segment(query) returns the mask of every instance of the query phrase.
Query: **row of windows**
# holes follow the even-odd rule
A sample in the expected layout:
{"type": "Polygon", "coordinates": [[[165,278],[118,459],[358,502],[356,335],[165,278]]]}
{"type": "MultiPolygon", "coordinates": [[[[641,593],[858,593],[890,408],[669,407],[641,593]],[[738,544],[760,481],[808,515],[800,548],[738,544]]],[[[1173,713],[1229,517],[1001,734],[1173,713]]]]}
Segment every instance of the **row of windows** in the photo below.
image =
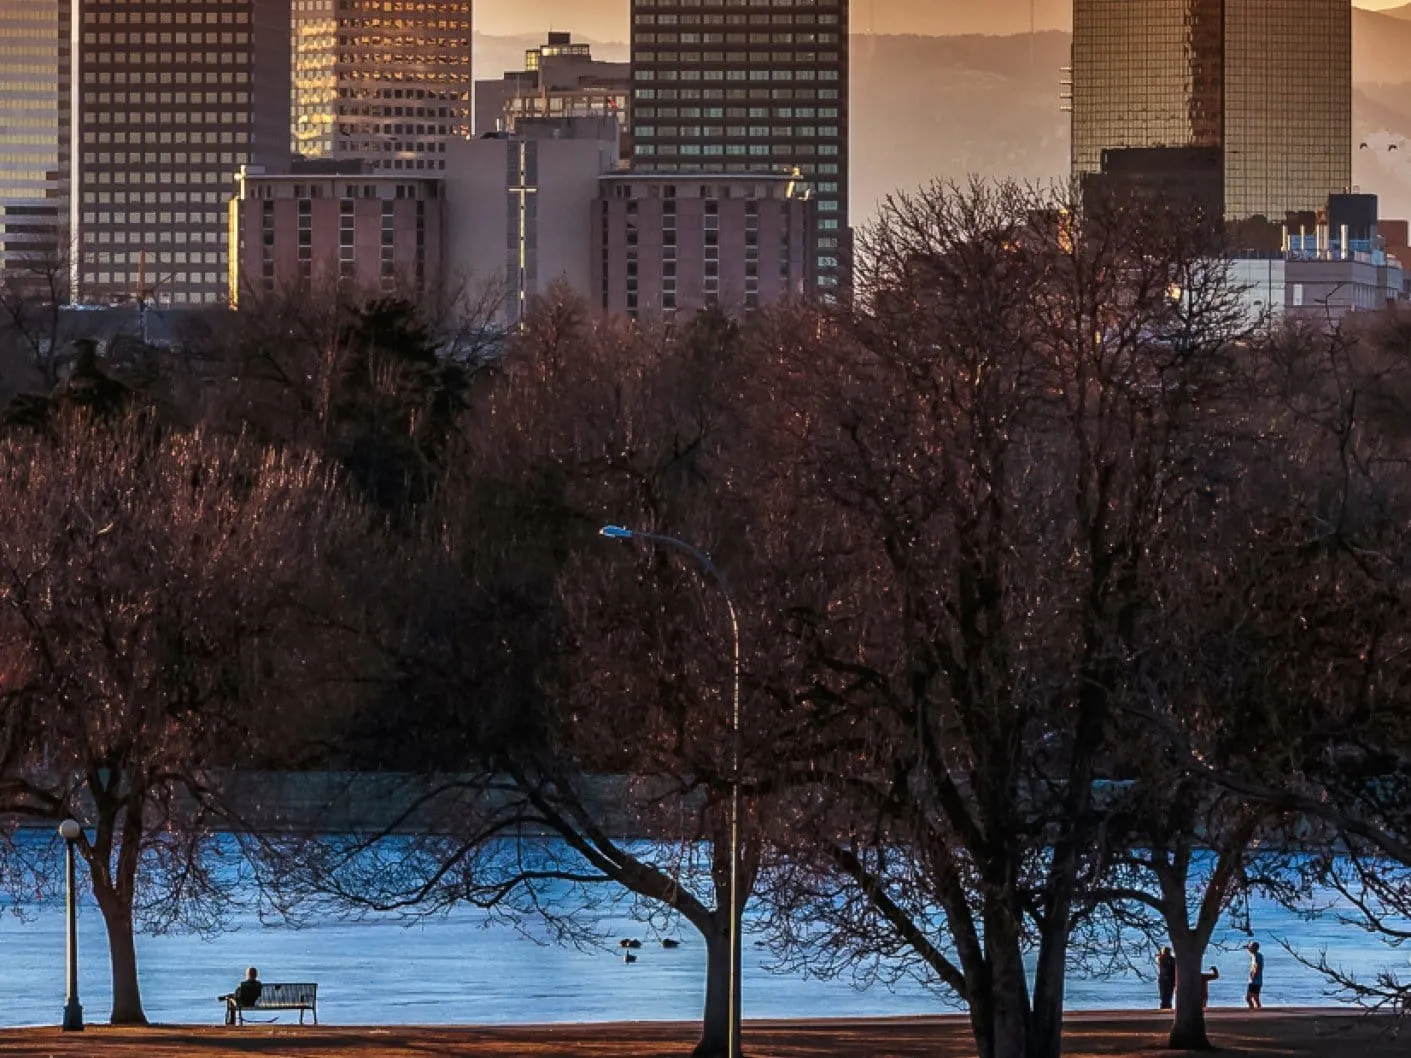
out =
{"type": "Polygon", "coordinates": [[[106,4],[122,7],[129,5],[130,0],[89,0],[90,8],[84,12],[83,25],[117,25],[130,26],[142,24],[152,25],[249,24],[249,12],[228,10],[216,12],[156,10],[141,11],[121,10],[114,12],[92,10],[91,6],[106,4]]]}
{"type": "Polygon", "coordinates": [[[784,143],[780,144],[638,144],[632,149],[637,157],[648,157],[660,155],[707,156],[739,156],[768,157],[804,155],[836,156],[840,154],[839,146],[835,144],[784,143]]]}
{"type": "Polygon", "coordinates": [[[160,45],[164,46],[194,44],[217,45],[249,45],[250,34],[243,32],[206,33],[200,32],[154,32],[140,33],[136,32],[98,33],[89,32],[84,34],[84,44],[100,46],[117,45],[133,46],[140,45],[160,45]]]}
{"type": "Polygon", "coordinates": [[[209,170],[178,173],[144,171],[100,171],[88,175],[89,182],[96,185],[173,185],[179,187],[208,186],[223,186],[230,181],[230,173],[222,171],[209,170]]]}
{"type": "Polygon", "coordinates": [[[248,103],[249,93],[244,91],[234,92],[147,92],[83,92],[84,103],[89,105],[100,104],[157,104],[182,106],[206,104],[241,105],[248,103]]]}
{"type": "MultiPolygon", "coordinates": [[[[91,128],[95,125],[135,125],[148,126],[149,134],[158,121],[168,125],[185,125],[189,123],[210,127],[218,125],[247,124],[246,116],[234,111],[204,112],[173,108],[160,111],[90,111],[85,115],[84,128],[91,128]]],[[[236,143],[245,143],[248,137],[248,131],[237,130],[220,133],[223,138],[219,142],[236,143]]],[[[183,130],[176,134],[182,138],[176,142],[184,142],[195,134],[194,130],[183,130]]],[[[218,142],[213,138],[206,142],[218,142]]]]}
{"type": "Polygon", "coordinates": [[[839,40],[838,34],[832,32],[728,33],[671,32],[659,34],[643,31],[634,36],[634,44],[698,45],[703,44],[821,44],[836,45],[839,40]]]}
{"type": "Polygon", "coordinates": [[[661,117],[666,118],[705,118],[709,119],[736,118],[768,119],[772,117],[788,119],[795,118],[838,118],[841,111],[835,107],[777,107],[729,107],[681,107],[639,107],[636,113],[639,118],[661,117]]]}
{"type": "Polygon", "coordinates": [[[85,55],[85,65],[95,67],[112,66],[129,67],[141,65],[156,66],[175,66],[198,65],[236,67],[248,63],[252,57],[247,53],[204,51],[147,52],[143,53],[94,51],[85,55]]]}
{"type": "MultiPolygon", "coordinates": [[[[362,116],[383,118],[388,117],[452,118],[463,114],[467,111],[463,108],[435,107],[410,107],[372,104],[374,105],[352,106],[343,105],[339,107],[339,115],[345,117],[362,116]]],[[[302,112],[316,116],[323,112],[323,107],[315,106],[300,107],[302,112]]]]}
{"type": "Polygon", "coordinates": [[[116,72],[84,70],[81,82],[86,86],[115,84],[146,85],[165,84],[248,84],[250,79],[248,72],[244,71],[212,73],[184,70],[140,73],[136,72],[128,73],[120,70],[116,72]]]}
{"type": "Polygon", "coordinates": [[[180,145],[184,147],[196,145],[244,145],[249,138],[246,132],[208,132],[182,130],[179,134],[168,131],[156,131],[150,127],[139,132],[110,131],[86,132],[85,141],[105,145],[180,145]]]}
{"type": "Polygon", "coordinates": [[[336,150],[364,154],[387,153],[397,153],[426,155],[446,152],[446,141],[432,142],[384,140],[361,140],[339,139],[336,145],[336,150]]]}
{"type": "Polygon", "coordinates": [[[780,138],[784,139],[813,138],[836,138],[840,134],[838,126],[786,125],[774,126],[674,126],[636,125],[633,134],[640,138],[704,138],[717,139],[723,136],[727,138],[780,138]]]}
{"type": "Polygon", "coordinates": [[[796,80],[805,81],[819,80],[835,81],[840,79],[840,71],[836,69],[816,69],[807,68],[796,70],[765,69],[755,68],[744,70],[737,68],[723,69],[687,70],[665,69],[658,70],[638,69],[634,71],[634,80],[639,81],[744,81],[775,82],[796,80]]]}
{"type": "MultiPolygon", "coordinates": [[[[105,204],[180,204],[186,206],[200,204],[223,206],[229,202],[230,192],[198,192],[186,191],[178,194],[168,191],[155,192],[149,191],[140,192],[114,191],[104,191],[100,192],[86,191],[82,194],[84,205],[105,204]]],[[[206,214],[208,224],[222,224],[226,214],[219,212],[206,214]]]]}
{"type": "Polygon", "coordinates": [[[184,152],[175,154],[162,152],[85,152],[82,157],[85,164],[153,165],[160,164],[166,166],[177,164],[184,165],[217,164],[232,166],[244,161],[244,156],[229,152],[184,152]]]}
{"type": "Polygon", "coordinates": [[[165,252],[136,250],[134,251],[90,251],[88,256],[96,258],[96,263],[115,265],[130,264],[137,265],[145,262],[150,268],[154,266],[179,264],[206,265],[225,265],[229,263],[226,251],[169,251],[165,252]]]}
{"type": "Polygon", "coordinates": [[[653,100],[672,101],[680,99],[713,101],[718,100],[742,101],[748,99],[795,100],[799,99],[832,101],[839,98],[839,91],[835,89],[791,88],[776,88],[756,87],[749,89],[726,89],[708,88],[683,92],[677,89],[635,88],[633,93],[636,100],[653,100]]]}
{"type": "Polygon", "coordinates": [[[198,212],[190,213],[180,210],[173,212],[167,211],[127,212],[91,211],[83,213],[83,225],[110,224],[152,225],[156,224],[184,226],[190,224],[196,225],[217,223],[223,218],[223,214],[217,214],[198,212]]]}
{"type": "Polygon", "coordinates": [[[634,26],[746,26],[766,24],[775,25],[830,26],[841,25],[840,15],[832,14],[811,14],[789,15],[774,14],[767,17],[760,15],[726,15],[714,14],[698,15],[652,14],[639,13],[634,16],[634,26]]]}
{"type": "Polygon", "coordinates": [[[693,51],[663,51],[639,50],[634,57],[637,64],[659,63],[728,63],[737,64],[748,63],[758,65],[772,62],[789,63],[837,63],[838,52],[792,51],[755,52],[693,51]]]}
{"type": "MultiPolygon", "coordinates": [[[[804,177],[823,176],[836,176],[840,174],[840,165],[836,162],[817,162],[804,160],[799,162],[794,166],[804,177]]],[[[659,163],[653,166],[652,171],[657,173],[672,172],[686,172],[693,173],[702,172],[704,168],[698,164],[659,163]]],[[[758,172],[758,167],[752,163],[730,163],[719,167],[716,171],[723,171],[729,173],[758,172]]],[[[733,197],[729,194],[722,192],[717,197],[733,197]]],[[[704,191],[700,197],[707,197],[704,191]]],[[[649,198],[654,194],[648,191],[649,198]]]]}

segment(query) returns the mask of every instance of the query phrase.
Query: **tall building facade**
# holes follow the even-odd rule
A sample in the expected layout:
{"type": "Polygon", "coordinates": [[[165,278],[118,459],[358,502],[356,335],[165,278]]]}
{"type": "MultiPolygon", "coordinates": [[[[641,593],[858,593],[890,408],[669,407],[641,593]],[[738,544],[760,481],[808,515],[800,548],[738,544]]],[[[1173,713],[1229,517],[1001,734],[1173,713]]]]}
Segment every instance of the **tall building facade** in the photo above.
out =
{"type": "Polygon", "coordinates": [[[813,280],[808,229],[813,222],[812,203],[796,194],[797,182],[787,175],[709,174],[696,178],[665,174],[616,173],[601,177],[594,236],[594,288],[605,311],[632,316],[668,317],[677,312],[691,313],[713,304],[732,314],[744,314],[780,299],[802,296],[813,280]]]}
{"type": "Polygon", "coordinates": [[[422,172],[445,170],[447,143],[472,134],[472,0],[293,0],[292,44],[294,77],[292,108],[292,150],[308,158],[361,159],[379,170],[422,172]]]}
{"type": "Polygon", "coordinates": [[[516,135],[501,134],[453,144],[446,182],[446,281],[485,296],[494,291],[495,315],[502,323],[521,321],[531,302],[559,281],[585,294],[591,290],[592,208],[597,197],[600,177],[614,170],[619,160],[619,129],[612,117],[522,121],[516,135]]]}
{"type": "Polygon", "coordinates": [[[216,304],[227,300],[229,262],[228,205],[240,167],[252,162],[281,165],[288,157],[289,0],[74,0],[71,208],[78,300],[103,303],[132,299],[171,304],[216,304]]]}
{"type": "Polygon", "coordinates": [[[71,28],[69,0],[26,0],[0,10],[0,112],[4,130],[0,132],[0,269],[17,277],[64,266],[67,258],[70,91],[71,28]]]}
{"type": "Polygon", "coordinates": [[[338,286],[368,298],[395,294],[414,298],[437,288],[440,280],[443,184],[441,178],[365,172],[358,163],[297,162],[288,173],[268,174],[256,166],[242,169],[232,204],[232,263],[230,273],[230,303],[239,308],[245,298],[257,306],[262,296],[282,292],[318,294],[338,286]]]}
{"type": "Polygon", "coordinates": [[[848,267],[849,25],[847,0],[632,0],[633,160],[638,171],[669,173],[795,173],[812,187],[816,283],[825,292],[844,283],[848,267]]]}
{"type": "Polygon", "coordinates": [[[1284,209],[1303,210],[1320,206],[1329,195],[1350,190],[1352,145],[1351,9],[1349,0],[1227,0],[1225,23],[1225,175],[1228,215],[1280,217],[1284,209]]]}
{"type": "Polygon", "coordinates": [[[1288,211],[1318,209],[1332,193],[1344,192],[1351,183],[1351,0],[1076,0],[1072,60],[1072,163],[1075,176],[1100,173],[1105,150],[1213,148],[1219,150],[1226,218],[1281,217],[1288,211]]]}

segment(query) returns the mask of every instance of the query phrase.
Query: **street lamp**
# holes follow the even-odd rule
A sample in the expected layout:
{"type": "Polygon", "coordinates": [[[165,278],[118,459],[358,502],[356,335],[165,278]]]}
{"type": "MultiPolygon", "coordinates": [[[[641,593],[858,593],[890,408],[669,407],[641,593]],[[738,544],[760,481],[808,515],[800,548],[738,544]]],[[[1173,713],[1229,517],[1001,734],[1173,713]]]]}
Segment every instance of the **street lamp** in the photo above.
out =
{"type": "Polygon", "coordinates": [[[79,1000],[77,966],[78,953],[75,860],[75,842],[82,836],[82,826],[75,820],[71,818],[63,821],[57,830],[65,842],[66,856],[66,896],[67,930],[66,951],[67,993],[62,1025],[62,1031],[83,1031],[84,1027],[82,1007],[79,1000]]]}
{"type": "Polygon", "coordinates": [[[675,548],[691,556],[717,584],[726,602],[730,620],[733,643],[733,659],[731,741],[731,784],[729,843],[729,981],[727,1058],[738,1058],[740,1051],[740,998],[741,950],[740,919],[742,908],[739,897],[740,829],[741,688],[740,683],[741,654],[739,626],[735,607],[726,579],[707,553],[677,538],[654,533],[637,531],[617,525],[605,525],[599,534],[607,539],[628,540],[638,539],[675,548]]]}

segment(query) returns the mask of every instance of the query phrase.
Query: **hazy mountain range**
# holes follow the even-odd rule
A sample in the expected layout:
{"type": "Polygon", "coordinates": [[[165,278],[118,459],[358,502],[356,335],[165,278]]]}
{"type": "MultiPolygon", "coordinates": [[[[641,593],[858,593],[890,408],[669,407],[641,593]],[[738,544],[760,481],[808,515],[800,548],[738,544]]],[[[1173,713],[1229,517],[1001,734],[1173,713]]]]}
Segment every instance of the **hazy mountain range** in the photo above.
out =
{"type": "MultiPolygon", "coordinates": [[[[962,179],[971,173],[1041,181],[1063,176],[1068,168],[1069,116],[1060,109],[1060,68],[1068,64],[1071,36],[1064,28],[1071,24],[1071,0],[1034,0],[1038,33],[1028,34],[1029,0],[996,0],[989,4],[927,3],[916,34],[874,33],[855,36],[853,50],[853,203],[856,221],[865,218],[884,195],[897,188],[913,188],[935,177],[962,179]],[[1013,26],[1015,32],[995,36],[963,32],[975,24],[1013,26]]],[[[1411,217],[1411,4],[1382,12],[1354,11],[1355,146],[1354,181],[1360,189],[1381,195],[1383,216],[1411,217]]],[[[522,67],[523,50],[543,38],[535,36],[477,38],[477,67],[486,73],[522,67]]],[[[626,59],[625,44],[595,44],[595,55],[608,59],[626,59]]],[[[854,0],[854,24],[867,25],[867,0],[854,0]]]]}

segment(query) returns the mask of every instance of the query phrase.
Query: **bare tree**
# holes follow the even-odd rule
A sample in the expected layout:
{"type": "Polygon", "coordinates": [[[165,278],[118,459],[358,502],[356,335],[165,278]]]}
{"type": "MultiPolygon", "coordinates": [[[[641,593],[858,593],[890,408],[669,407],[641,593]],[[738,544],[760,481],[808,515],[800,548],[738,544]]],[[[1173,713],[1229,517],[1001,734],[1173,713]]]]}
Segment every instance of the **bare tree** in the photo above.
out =
{"type": "Polygon", "coordinates": [[[917,975],[963,999],[983,1058],[1053,1058],[1059,1053],[1065,973],[1081,893],[1104,866],[1095,854],[1104,805],[1094,792],[1107,773],[1113,717],[1134,698],[1133,668],[1168,551],[1179,546],[1201,467],[1213,455],[1207,413],[1242,331],[1237,297],[1203,232],[1187,230],[1164,211],[1133,206],[1091,214],[1060,197],[979,184],[963,189],[941,185],[887,202],[877,225],[861,238],[859,297],[851,314],[788,325],[757,356],[778,416],[767,448],[782,473],[770,493],[781,498],[770,525],[794,557],[782,610],[791,615],[798,693],[839,735],[829,785],[774,887],[781,904],[781,949],[835,970],[867,964],[877,950],[910,952],[917,975]]]}
{"type": "Polygon", "coordinates": [[[343,498],[331,473],[313,455],[263,451],[242,441],[155,430],[138,416],[111,426],[77,417],[60,424],[53,439],[13,436],[0,443],[0,493],[10,514],[0,550],[0,638],[9,653],[0,680],[6,742],[0,788],[7,814],[38,819],[79,818],[89,824],[79,845],[106,926],[112,967],[114,1024],[144,1022],[133,936],[135,928],[209,927],[228,891],[205,857],[215,830],[230,824],[217,776],[221,769],[285,759],[296,750],[276,738],[291,728],[310,741],[330,729],[320,709],[357,682],[359,656],[345,630],[356,627],[369,587],[343,583],[327,558],[356,555],[375,524],[343,498]]]}
{"type": "MultiPolygon", "coordinates": [[[[729,1052],[730,942],[764,853],[761,822],[770,800],[753,787],[745,800],[739,905],[730,907],[729,793],[735,774],[731,753],[732,638],[718,588],[673,554],[603,541],[597,529],[614,521],[681,534],[711,551],[727,574],[752,570],[748,540],[734,529],[734,500],[723,487],[721,453],[730,440],[732,379],[745,365],[740,331],[722,316],[706,315],[673,341],[653,330],[595,318],[581,302],[560,293],[537,305],[470,413],[473,422],[436,504],[457,561],[419,578],[414,601],[432,615],[405,661],[400,703],[368,737],[392,760],[403,746],[416,768],[454,777],[415,789],[406,811],[443,820],[430,837],[411,840],[389,828],[342,849],[303,849],[302,883],[346,905],[430,912],[464,900],[521,921],[531,915],[562,938],[587,942],[609,893],[629,893],[636,913],[663,932],[684,921],[697,931],[708,952],[702,1035],[695,1053],[714,1056],[729,1052]]],[[[755,679],[768,643],[750,636],[750,590],[739,596],[745,636],[746,772],[762,769],[779,722],[755,679]]]]}
{"type": "MultiPolygon", "coordinates": [[[[1248,644],[1247,693],[1242,696],[1230,740],[1265,747],[1264,764],[1243,756],[1208,769],[1229,790],[1298,817],[1301,827],[1321,837],[1322,854],[1310,863],[1310,881],[1344,895],[1352,918],[1397,948],[1406,940],[1395,921],[1411,911],[1411,827],[1411,747],[1405,727],[1411,634],[1408,618],[1408,566],[1411,496],[1406,487],[1411,399],[1411,345],[1404,319],[1394,316],[1330,329],[1290,326],[1248,360],[1251,387],[1268,395],[1254,433],[1268,442],[1245,504],[1264,510],[1262,560],[1247,578],[1238,630],[1248,644]]],[[[1409,994],[1405,977],[1385,972],[1377,981],[1359,982],[1315,954],[1306,956],[1352,997],[1376,1005],[1401,1002],[1409,994]]]]}
{"type": "Polygon", "coordinates": [[[41,388],[46,392],[53,390],[59,382],[63,357],[68,353],[69,335],[64,324],[64,309],[70,301],[70,283],[73,248],[67,226],[55,230],[52,244],[42,244],[33,251],[10,254],[0,278],[0,321],[12,340],[24,350],[41,388]]]}

